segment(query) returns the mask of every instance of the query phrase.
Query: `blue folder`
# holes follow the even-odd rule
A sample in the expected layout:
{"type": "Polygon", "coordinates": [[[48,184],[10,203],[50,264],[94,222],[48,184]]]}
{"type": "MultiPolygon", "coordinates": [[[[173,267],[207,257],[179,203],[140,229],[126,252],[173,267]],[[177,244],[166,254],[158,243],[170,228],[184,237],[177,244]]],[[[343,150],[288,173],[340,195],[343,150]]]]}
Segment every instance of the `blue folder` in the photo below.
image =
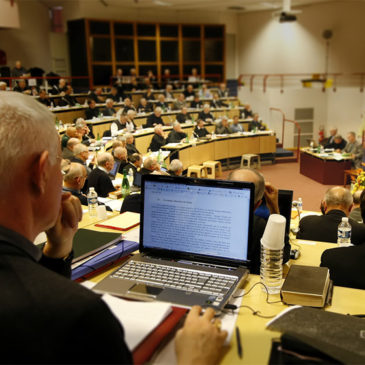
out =
{"type": "Polygon", "coordinates": [[[139,244],[133,241],[123,240],[118,243],[113,247],[105,249],[88,260],[79,266],[72,270],[71,279],[76,280],[81,278],[93,272],[126,256],[135,251],[139,249],[139,244]]]}

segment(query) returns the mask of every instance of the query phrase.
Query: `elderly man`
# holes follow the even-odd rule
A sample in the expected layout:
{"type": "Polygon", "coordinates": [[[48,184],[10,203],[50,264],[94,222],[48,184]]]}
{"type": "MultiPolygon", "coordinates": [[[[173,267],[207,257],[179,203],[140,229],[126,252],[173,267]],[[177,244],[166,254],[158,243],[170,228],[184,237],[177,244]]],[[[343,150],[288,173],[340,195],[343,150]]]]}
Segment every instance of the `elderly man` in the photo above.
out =
{"type": "Polygon", "coordinates": [[[104,110],[103,108],[103,115],[106,116],[114,116],[116,115],[116,111],[113,106],[114,104],[114,103],[113,99],[109,98],[107,99],[106,100],[106,106],[104,110]]]}
{"type": "Polygon", "coordinates": [[[18,59],[15,63],[15,67],[12,69],[11,74],[12,77],[21,77],[26,75],[27,74],[27,70],[23,67],[21,61],[19,60],[18,59]]]}
{"type": "Polygon", "coordinates": [[[253,112],[251,106],[252,105],[246,104],[243,109],[241,114],[241,118],[246,119],[252,118],[253,116],[253,112]]]}
{"type": "Polygon", "coordinates": [[[195,92],[192,84],[188,84],[186,90],[184,91],[184,95],[186,99],[191,100],[194,98],[195,94],[195,92]]]}
{"type": "Polygon", "coordinates": [[[74,156],[74,152],[73,151],[74,147],[78,144],[80,144],[80,140],[77,138],[70,138],[67,142],[67,144],[65,148],[63,148],[62,153],[62,158],[65,159],[71,160],[74,156]]]}
{"type": "Polygon", "coordinates": [[[203,84],[201,88],[200,87],[199,96],[203,99],[208,99],[212,98],[212,94],[208,88],[206,84],[203,84]]]}
{"type": "Polygon", "coordinates": [[[48,107],[52,106],[51,105],[51,102],[47,93],[45,89],[40,89],[39,93],[39,97],[38,97],[37,101],[48,107]]]}
{"type": "MultiPolygon", "coordinates": [[[[299,227],[299,231],[296,238],[316,241],[320,241],[333,243],[337,243],[337,230],[338,226],[341,222],[343,217],[348,217],[353,205],[353,199],[349,190],[342,187],[334,187],[327,191],[321,204],[322,216],[307,216],[300,220],[299,227]]],[[[349,222],[352,227],[351,242],[356,245],[365,242],[365,225],[357,222],[350,218],[349,217],[349,222]]]]}
{"type": "Polygon", "coordinates": [[[51,90],[51,94],[56,95],[64,95],[64,92],[65,94],[67,88],[67,84],[65,79],[61,78],[62,79],[59,79],[58,85],[53,85],[53,86],[51,90]]]}
{"type": "Polygon", "coordinates": [[[87,101],[88,107],[85,111],[85,115],[87,120],[92,120],[90,119],[97,118],[99,115],[99,110],[96,106],[96,102],[94,100],[90,99],[87,101]]]}
{"type": "Polygon", "coordinates": [[[208,122],[212,123],[214,119],[213,115],[210,112],[210,108],[209,104],[205,104],[202,111],[199,114],[198,118],[203,120],[204,122],[208,122]]]}
{"type": "Polygon", "coordinates": [[[348,142],[346,146],[343,150],[343,152],[351,154],[353,167],[357,168],[361,168],[361,165],[363,153],[363,148],[361,144],[356,139],[356,133],[354,132],[349,132],[347,136],[347,138],[348,142]]]}
{"type": "Polygon", "coordinates": [[[181,112],[176,115],[176,120],[180,123],[185,123],[190,120],[192,120],[192,118],[188,111],[187,107],[183,107],[181,110],[181,112]]]}
{"type": "Polygon", "coordinates": [[[160,171],[160,166],[158,163],[156,158],[151,156],[148,156],[143,162],[143,166],[140,170],[140,172],[142,175],[154,173],[152,172],[156,171],[160,171]]]}
{"type": "Polygon", "coordinates": [[[155,105],[157,106],[155,107],[159,107],[163,110],[166,111],[169,107],[168,103],[165,100],[165,95],[163,94],[159,94],[158,97],[158,101],[155,105]]]}
{"type": "MultiPolygon", "coordinates": [[[[349,215],[349,218],[351,218],[356,221],[360,223],[363,223],[363,219],[362,219],[360,203],[361,203],[361,196],[363,192],[363,190],[358,190],[352,194],[353,198],[353,206],[349,215]]],[[[364,241],[365,243],[365,238],[364,241]]]]}
{"type": "Polygon", "coordinates": [[[228,104],[225,103],[221,100],[220,99],[218,94],[216,93],[213,94],[213,99],[211,105],[213,108],[217,108],[228,107],[228,104]]]}
{"type": "Polygon", "coordinates": [[[129,110],[134,110],[134,111],[136,110],[130,98],[128,97],[124,99],[124,105],[123,109],[120,110],[122,110],[122,114],[126,115],[129,110]]]}
{"type": "Polygon", "coordinates": [[[148,150],[153,151],[151,152],[159,151],[163,145],[164,146],[167,142],[167,137],[163,130],[161,125],[156,125],[154,128],[154,134],[152,138],[151,142],[148,148],[148,150]]]}
{"type": "Polygon", "coordinates": [[[81,204],[86,206],[88,205],[87,196],[81,192],[84,186],[87,179],[87,172],[85,168],[82,164],[74,162],[70,164],[68,169],[64,177],[64,181],[63,192],[69,192],[75,196],[79,199],[81,204]]]}
{"type": "Polygon", "coordinates": [[[72,96],[73,92],[73,89],[71,85],[67,85],[66,88],[65,94],[60,100],[58,104],[60,106],[74,106],[78,103],[77,102],[76,98],[72,96]]]}
{"type": "Polygon", "coordinates": [[[225,83],[221,83],[219,86],[218,94],[220,98],[225,98],[229,96],[229,90],[227,88],[225,83]]]}
{"type": "Polygon", "coordinates": [[[330,131],[330,135],[325,146],[323,147],[328,148],[332,148],[331,145],[332,144],[335,142],[335,138],[337,134],[337,128],[335,127],[331,127],[329,133],[330,131]]]}
{"type": "Polygon", "coordinates": [[[91,162],[88,166],[86,163],[89,157],[89,151],[87,147],[83,144],[81,143],[77,143],[73,148],[73,153],[74,157],[72,159],[71,157],[71,162],[79,163],[80,164],[84,166],[86,170],[88,175],[90,174],[94,166],[95,165],[91,162]]]}
{"type": "Polygon", "coordinates": [[[175,98],[173,96],[173,88],[171,84],[167,84],[165,90],[164,95],[166,99],[171,99],[175,98]]]}
{"type": "Polygon", "coordinates": [[[326,148],[332,148],[338,152],[341,152],[346,146],[347,142],[343,139],[341,135],[337,134],[334,138],[332,143],[326,144],[326,148]]]}
{"type": "Polygon", "coordinates": [[[120,94],[117,87],[113,86],[111,89],[110,94],[107,95],[108,99],[112,99],[115,102],[121,102],[123,97],[123,94],[120,94]]]}
{"type": "Polygon", "coordinates": [[[231,134],[232,132],[229,126],[228,122],[228,118],[225,116],[223,116],[220,122],[216,125],[215,132],[217,134],[222,134],[220,135],[227,134],[231,134]]]}
{"type": "Polygon", "coordinates": [[[233,118],[233,122],[230,127],[230,128],[233,134],[234,133],[243,132],[243,128],[241,124],[239,124],[239,116],[237,115],[236,114],[233,118]]]}
{"type": "Polygon", "coordinates": [[[75,125],[76,131],[78,136],[81,136],[81,142],[87,146],[88,146],[92,143],[95,142],[94,136],[89,128],[89,127],[86,122],[83,118],[78,118],[75,125]]]}
{"type": "Polygon", "coordinates": [[[194,96],[193,102],[192,100],[190,105],[192,107],[190,108],[201,109],[203,105],[203,104],[198,93],[197,92],[194,96]]]}
{"type": "MultiPolygon", "coordinates": [[[[2,341],[1,361],[5,363],[104,363],[132,364],[133,360],[125,341],[123,328],[100,297],[77,283],[70,281],[73,237],[77,231],[82,212],[79,200],[69,193],[62,194],[62,182],[58,138],[54,125],[54,117],[45,106],[26,96],[10,92],[1,92],[0,97],[0,169],[1,182],[0,197],[0,289],[1,293],[0,310],[4,314],[1,321],[2,341]],[[41,250],[32,243],[40,232],[46,232],[47,242],[41,250]]],[[[201,307],[193,307],[187,318],[184,328],[178,332],[175,344],[178,364],[200,363],[205,364],[218,363],[227,332],[218,330],[214,322],[214,311],[209,307],[201,317],[201,307]]]]}
{"type": "Polygon", "coordinates": [[[128,164],[128,160],[127,149],[124,147],[118,147],[114,149],[114,154],[113,154],[116,161],[120,161],[121,162],[119,168],[119,173],[123,174],[124,169],[127,164],[128,164]]]}
{"type": "Polygon", "coordinates": [[[204,127],[204,121],[200,119],[197,122],[197,124],[193,132],[193,135],[197,138],[210,138],[211,136],[211,135],[208,130],[204,127]]]}
{"type": "Polygon", "coordinates": [[[98,154],[97,161],[98,166],[90,173],[88,179],[88,183],[89,187],[94,187],[96,192],[97,192],[98,196],[103,197],[108,197],[109,193],[116,190],[113,185],[109,176],[109,172],[113,169],[114,163],[114,158],[110,153],[104,152],[105,153],[98,154]]]}
{"type": "Polygon", "coordinates": [[[91,91],[88,97],[90,99],[94,100],[96,104],[97,103],[104,103],[105,101],[105,99],[102,95],[102,88],[98,87],[93,91],[91,91]]]}
{"type": "Polygon", "coordinates": [[[172,160],[169,167],[168,172],[171,176],[181,176],[183,172],[183,166],[182,162],[178,159],[173,159],[175,160],[172,160]]]}
{"type": "Polygon", "coordinates": [[[132,169],[134,177],[136,173],[142,166],[143,160],[141,155],[136,153],[129,157],[129,163],[124,167],[124,171],[128,174],[130,169],[132,169]]]}
{"type": "Polygon", "coordinates": [[[19,79],[17,83],[17,86],[14,87],[13,91],[25,94],[31,95],[32,93],[31,88],[29,87],[24,79],[19,79]]]}
{"type": "Polygon", "coordinates": [[[174,110],[181,110],[184,106],[185,108],[186,104],[185,97],[183,93],[180,93],[177,98],[177,99],[174,104],[173,107],[174,110]]]}
{"type": "Polygon", "coordinates": [[[126,117],[126,127],[127,131],[131,133],[132,132],[138,128],[134,122],[134,118],[136,117],[136,113],[135,110],[128,110],[126,117]]]}
{"type": "MultiPolygon", "coordinates": [[[[230,175],[228,179],[234,181],[245,181],[255,183],[254,210],[258,209],[265,199],[265,203],[271,214],[280,214],[278,200],[278,190],[268,182],[265,183],[264,176],[256,170],[248,168],[234,170],[230,175]]],[[[251,259],[250,270],[252,274],[260,274],[260,263],[261,243],[260,241],[266,227],[266,221],[264,218],[254,215],[253,224],[253,230],[251,250],[249,256],[251,259]]],[[[289,243],[289,237],[285,236],[285,242],[283,259],[283,263],[287,262],[290,257],[290,251],[291,247],[289,243]]]]}
{"type": "Polygon", "coordinates": [[[68,127],[66,130],[65,134],[62,137],[61,141],[61,145],[62,149],[66,147],[67,146],[67,142],[70,138],[74,138],[78,137],[78,135],[77,131],[75,127],[68,127]]]}
{"type": "Polygon", "coordinates": [[[140,153],[136,147],[135,148],[134,141],[134,137],[131,133],[127,133],[125,136],[126,140],[126,147],[128,154],[128,156],[133,154],[136,153],[140,153]]]}
{"type": "Polygon", "coordinates": [[[256,114],[253,114],[253,120],[250,122],[249,127],[249,131],[254,131],[252,132],[266,130],[266,128],[265,126],[259,118],[259,114],[258,113],[254,113],[256,114]]]}
{"type": "Polygon", "coordinates": [[[137,109],[138,113],[148,113],[152,112],[152,108],[150,104],[148,103],[146,98],[142,97],[140,100],[140,103],[137,109]]]}
{"type": "Polygon", "coordinates": [[[167,138],[167,143],[179,143],[184,139],[188,136],[187,135],[182,129],[180,123],[176,121],[176,122],[173,123],[173,129],[169,134],[167,138]]]}
{"type": "Polygon", "coordinates": [[[164,123],[161,116],[162,112],[162,108],[158,106],[157,106],[154,111],[154,113],[150,115],[147,119],[146,127],[149,128],[151,128],[159,124],[162,125],[164,125],[164,123]]]}

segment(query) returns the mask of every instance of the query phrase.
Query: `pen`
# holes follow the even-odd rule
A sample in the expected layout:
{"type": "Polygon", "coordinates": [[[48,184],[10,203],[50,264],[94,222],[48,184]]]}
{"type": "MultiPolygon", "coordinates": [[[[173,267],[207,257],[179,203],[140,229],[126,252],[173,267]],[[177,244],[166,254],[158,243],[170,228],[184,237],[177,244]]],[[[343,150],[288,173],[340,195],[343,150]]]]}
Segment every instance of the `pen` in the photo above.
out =
{"type": "Polygon", "coordinates": [[[237,349],[239,358],[242,358],[243,354],[243,351],[241,342],[240,331],[238,327],[236,327],[236,335],[237,349]]]}

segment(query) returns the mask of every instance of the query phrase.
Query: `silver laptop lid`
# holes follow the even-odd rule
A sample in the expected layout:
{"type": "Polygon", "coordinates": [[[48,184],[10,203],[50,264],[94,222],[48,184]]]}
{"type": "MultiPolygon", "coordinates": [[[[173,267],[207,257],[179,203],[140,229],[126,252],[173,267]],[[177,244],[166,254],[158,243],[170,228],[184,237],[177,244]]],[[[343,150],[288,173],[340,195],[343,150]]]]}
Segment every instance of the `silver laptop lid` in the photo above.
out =
{"type": "Polygon", "coordinates": [[[243,182],[188,178],[154,175],[142,175],[142,203],[140,234],[140,251],[159,257],[170,258],[176,260],[185,259],[195,261],[200,261],[231,266],[248,266],[250,247],[252,233],[254,191],[254,184],[243,182]]]}

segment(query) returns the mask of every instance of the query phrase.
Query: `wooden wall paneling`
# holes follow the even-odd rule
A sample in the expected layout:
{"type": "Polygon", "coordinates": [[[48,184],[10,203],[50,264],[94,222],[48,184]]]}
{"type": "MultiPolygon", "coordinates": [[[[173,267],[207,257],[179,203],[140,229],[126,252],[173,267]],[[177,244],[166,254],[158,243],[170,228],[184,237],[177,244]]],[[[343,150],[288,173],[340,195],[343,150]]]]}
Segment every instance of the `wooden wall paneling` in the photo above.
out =
{"type": "Polygon", "coordinates": [[[274,153],[276,150],[276,136],[261,136],[260,139],[260,153],[274,153]]]}

